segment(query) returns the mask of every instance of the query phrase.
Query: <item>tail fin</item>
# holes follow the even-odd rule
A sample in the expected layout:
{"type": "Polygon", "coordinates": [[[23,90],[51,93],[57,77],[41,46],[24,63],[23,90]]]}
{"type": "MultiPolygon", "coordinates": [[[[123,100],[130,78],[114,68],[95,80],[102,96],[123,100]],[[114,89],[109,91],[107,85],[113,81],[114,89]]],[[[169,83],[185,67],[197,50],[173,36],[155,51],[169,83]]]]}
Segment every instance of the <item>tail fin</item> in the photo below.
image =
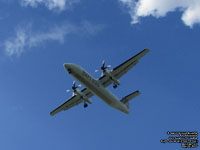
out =
{"type": "Polygon", "coordinates": [[[129,103],[128,102],[132,99],[139,95],[140,93],[138,90],[124,97],[120,100],[123,104],[125,104],[128,109],[129,109],[129,103]]]}

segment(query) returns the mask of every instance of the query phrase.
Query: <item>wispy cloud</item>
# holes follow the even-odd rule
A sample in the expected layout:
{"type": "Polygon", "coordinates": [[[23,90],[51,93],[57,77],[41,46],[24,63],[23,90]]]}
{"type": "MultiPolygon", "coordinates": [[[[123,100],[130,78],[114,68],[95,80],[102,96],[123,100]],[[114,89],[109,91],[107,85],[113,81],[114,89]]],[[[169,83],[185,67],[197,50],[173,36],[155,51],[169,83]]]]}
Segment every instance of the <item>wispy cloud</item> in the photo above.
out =
{"type": "Polygon", "coordinates": [[[65,8],[70,6],[75,3],[79,2],[79,0],[20,0],[21,5],[26,7],[27,6],[36,7],[41,4],[46,6],[47,8],[51,10],[56,9],[61,11],[65,9],[65,8]]]}
{"type": "Polygon", "coordinates": [[[65,38],[71,34],[82,35],[94,35],[100,31],[104,28],[104,25],[94,25],[87,21],[85,21],[79,26],[69,23],[64,23],[60,25],[55,25],[54,27],[50,28],[46,31],[33,31],[32,27],[30,24],[25,26],[20,26],[17,28],[14,36],[7,39],[4,43],[4,50],[7,56],[19,56],[24,52],[34,47],[40,46],[44,42],[53,40],[62,43],[64,42],[65,38]]]}
{"type": "Polygon", "coordinates": [[[178,10],[182,12],[183,12],[182,17],[183,18],[181,18],[185,25],[186,25],[192,28],[194,24],[200,24],[200,0],[141,0],[137,1],[133,0],[119,0],[120,2],[128,7],[129,11],[130,14],[132,18],[132,22],[130,23],[134,24],[139,22],[139,18],[142,17],[153,16],[157,18],[164,17],[168,12],[172,12],[178,10]]]}
{"type": "Polygon", "coordinates": [[[23,51],[25,46],[25,42],[27,38],[25,31],[21,29],[19,29],[16,34],[16,38],[12,38],[8,40],[6,40],[4,44],[5,46],[5,50],[6,54],[10,56],[14,54],[18,55],[19,56],[23,51]]]}

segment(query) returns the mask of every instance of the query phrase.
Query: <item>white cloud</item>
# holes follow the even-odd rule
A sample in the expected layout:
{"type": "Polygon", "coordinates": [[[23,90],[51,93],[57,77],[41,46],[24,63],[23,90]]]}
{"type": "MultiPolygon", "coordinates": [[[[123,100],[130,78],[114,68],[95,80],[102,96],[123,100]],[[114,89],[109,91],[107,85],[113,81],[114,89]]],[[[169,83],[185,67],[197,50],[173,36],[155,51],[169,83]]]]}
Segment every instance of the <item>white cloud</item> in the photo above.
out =
{"type": "Polygon", "coordinates": [[[48,29],[46,32],[36,31],[32,31],[32,29],[31,25],[22,26],[17,28],[16,31],[16,35],[13,37],[8,38],[4,43],[4,50],[6,54],[6,55],[11,56],[15,56],[13,55],[19,56],[24,52],[30,49],[31,48],[36,47],[47,41],[53,40],[62,43],[64,42],[66,36],[69,36],[70,34],[85,35],[85,34],[90,35],[94,35],[103,29],[105,27],[102,25],[94,25],[86,21],[79,26],[74,25],[69,23],[64,23],[61,25],[57,25],[52,28],[48,29]]]}
{"type": "Polygon", "coordinates": [[[124,4],[129,8],[129,12],[132,18],[132,22],[130,23],[134,24],[139,22],[139,18],[142,17],[153,16],[157,18],[167,16],[165,15],[169,12],[172,12],[178,10],[184,13],[182,15],[182,20],[185,24],[186,25],[190,27],[193,27],[194,24],[200,24],[200,0],[141,0],[137,1],[133,0],[119,0],[120,2],[124,4]]]}
{"type": "Polygon", "coordinates": [[[25,33],[24,31],[20,29],[21,30],[18,30],[16,34],[16,38],[9,40],[5,41],[5,48],[6,54],[10,56],[14,54],[20,55],[23,51],[24,49],[26,38],[27,38],[25,33]]]}
{"type": "Polygon", "coordinates": [[[27,6],[36,7],[40,4],[44,4],[48,9],[53,10],[51,9],[56,9],[61,11],[65,9],[67,7],[65,6],[70,6],[75,3],[79,2],[79,0],[20,0],[21,4],[21,5],[26,7],[27,6]]]}

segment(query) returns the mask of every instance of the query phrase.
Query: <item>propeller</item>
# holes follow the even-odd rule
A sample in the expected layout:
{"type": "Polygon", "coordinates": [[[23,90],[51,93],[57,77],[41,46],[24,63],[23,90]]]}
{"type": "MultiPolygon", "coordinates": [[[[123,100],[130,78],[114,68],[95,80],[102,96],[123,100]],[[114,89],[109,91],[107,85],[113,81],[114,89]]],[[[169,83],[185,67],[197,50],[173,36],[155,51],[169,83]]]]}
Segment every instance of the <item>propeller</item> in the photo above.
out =
{"type": "MultiPolygon", "coordinates": [[[[103,71],[101,75],[102,76],[104,71],[108,68],[110,68],[112,66],[110,65],[105,66],[105,61],[103,59],[101,69],[103,71]]],[[[98,72],[100,70],[96,69],[95,72],[98,72]]]]}
{"type": "MultiPolygon", "coordinates": [[[[82,86],[80,84],[76,86],[76,82],[74,81],[73,80],[73,84],[72,88],[75,92],[76,88],[80,88],[82,86]]],[[[70,92],[72,90],[68,89],[67,88],[66,92],[70,92]]],[[[74,96],[74,91],[73,94],[74,96]]]]}
{"type": "Polygon", "coordinates": [[[80,84],[76,86],[76,83],[74,79],[72,89],[75,90],[76,88],[80,88],[82,86],[80,84]]]}
{"type": "Polygon", "coordinates": [[[111,67],[111,65],[109,65],[105,66],[105,61],[103,59],[102,64],[101,70],[106,71],[104,70],[111,67]]]}

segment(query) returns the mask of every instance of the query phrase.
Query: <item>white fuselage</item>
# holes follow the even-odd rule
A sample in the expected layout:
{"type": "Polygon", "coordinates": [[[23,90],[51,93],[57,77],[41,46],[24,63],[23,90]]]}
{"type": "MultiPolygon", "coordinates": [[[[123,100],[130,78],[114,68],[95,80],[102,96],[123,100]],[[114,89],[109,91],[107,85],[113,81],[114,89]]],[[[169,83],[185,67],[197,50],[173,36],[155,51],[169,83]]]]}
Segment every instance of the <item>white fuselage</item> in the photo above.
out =
{"type": "Polygon", "coordinates": [[[127,107],[113,94],[107,89],[101,85],[99,81],[95,79],[87,72],[82,68],[80,66],[73,64],[71,64],[67,63],[69,64],[64,64],[65,69],[76,79],[82,84],[86,87],[95,95],[96,95],[106,103],[112,107],[117,109],[125,113],[129,113],[129,111],[127,107]]]}

